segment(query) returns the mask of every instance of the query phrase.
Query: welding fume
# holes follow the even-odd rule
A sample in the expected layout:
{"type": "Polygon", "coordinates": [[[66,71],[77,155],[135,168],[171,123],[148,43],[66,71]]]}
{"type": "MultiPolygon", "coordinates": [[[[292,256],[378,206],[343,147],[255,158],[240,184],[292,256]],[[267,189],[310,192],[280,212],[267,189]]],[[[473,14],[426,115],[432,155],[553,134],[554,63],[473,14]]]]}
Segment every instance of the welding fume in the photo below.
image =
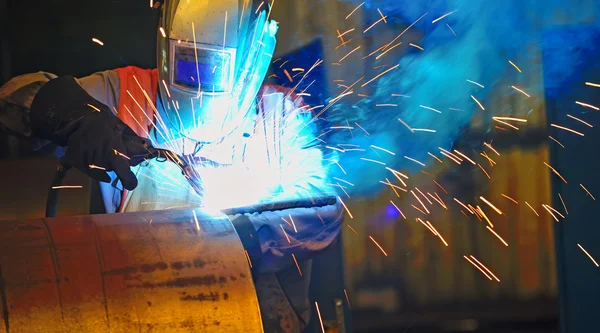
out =
{"type": "MultiPolygon", "coordinates": [[[[216,211],[226,208],[335,195],[326,180],[327,162],[317,140],[318,127],[309,108],[292,89],[263,83],[274,52],[278,25],[270,17],[270,7],[266,2],[254,0],[224,0],[216,2],[196,1],[166,1],[161,6],[162,15],[157,30],[157,69],[144,69],[131,66],[103,71],[79,78],[40,72],[15,77],[0,88],[0,97],[3,115],[0,127],[36,142],[39,148],[49,144],[66,147],[66,153],[61,158],[61,165],[78,169],[99,182],[106,213],[150,211],[188,207],[216,211]]],[[[286,324],[286,332],[299,332],[307,325],[310,308],[308,297],[311,257],[335,241],[340,229],[343,209],[339,201],[333,205],[297,208],[302,214],[296,216],[293,209],[286,211],[294,225],[282,222],[282,217],[274,212],[249,216],[254,230],[258,234],[262,259],[255,282],[266,332],[280,331],[279,326],[286,324]],[[260,279],[266,279],[270,288],[279,290],[284,300],[262,295],[260,279]],[[305,273],[302,277],[285,280],[287,269],[296,272],[295,260],[305,273]],[[290,239],[298,245],[289,247],[290,239]]]]}

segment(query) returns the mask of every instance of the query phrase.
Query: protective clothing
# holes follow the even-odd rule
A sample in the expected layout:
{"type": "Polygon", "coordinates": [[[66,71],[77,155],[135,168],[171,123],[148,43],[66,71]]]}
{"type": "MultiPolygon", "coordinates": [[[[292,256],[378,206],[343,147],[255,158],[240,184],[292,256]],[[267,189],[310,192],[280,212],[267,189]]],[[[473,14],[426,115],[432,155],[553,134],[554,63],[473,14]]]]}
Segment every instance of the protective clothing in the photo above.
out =
{"type": "Polygon", "coordinates": [[[161,22],[162,31],[158,36],[158,68],[161,100],[166,116],[167,127],[176,131],[170,134],[175,138],[182,136],[201,143],[213,143],[229,135],[239,127],[247,115],[253,108],[255,98],[269,67],[275,46],[276,22],[268,20],[268,5],[263,1],[251,0],[193,1],[175,1],[165,2],[161,22]]]}
{"type": "Polygon", "coordinates": [[[110,182],[110,178],[106,171],[115,171],[126,189],[134,189],[137,185],[137,180],[130,168],[129,160],[126,156],[127,152],[121,136],[126,135],[136,135],[130,128],[117,118],[108,107],[92,98],[72,77],[61,77],[50,81],[41,88],[32,103],[30,114],[31,123],[33,132],[41,138],[47,139],[61,146],[68,146],[66,153],[61,162],[76,168],[101,182],[110,182]]]}

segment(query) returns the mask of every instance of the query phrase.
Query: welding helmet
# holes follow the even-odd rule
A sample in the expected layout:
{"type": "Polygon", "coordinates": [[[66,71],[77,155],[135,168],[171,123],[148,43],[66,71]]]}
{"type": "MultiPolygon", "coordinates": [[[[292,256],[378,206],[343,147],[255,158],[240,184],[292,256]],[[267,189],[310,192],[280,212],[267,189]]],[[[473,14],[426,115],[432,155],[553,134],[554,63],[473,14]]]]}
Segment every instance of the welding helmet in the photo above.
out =
{"type": "Polygon", "coordinates": [[[167,127],[165,134],[170,138],[184,137],[199,143],[207,143],[216,142],[235,131],[242,124],[249,113],[255,111],[256,97],[268,70],[275,47],[275,35],[277,31],[277,22],[269,20],[269,2],[256,0],[167,0],[163,6],[158,35],[157,54],[160,98],[165,119],[158,119],[160,125],[167,127]]]}

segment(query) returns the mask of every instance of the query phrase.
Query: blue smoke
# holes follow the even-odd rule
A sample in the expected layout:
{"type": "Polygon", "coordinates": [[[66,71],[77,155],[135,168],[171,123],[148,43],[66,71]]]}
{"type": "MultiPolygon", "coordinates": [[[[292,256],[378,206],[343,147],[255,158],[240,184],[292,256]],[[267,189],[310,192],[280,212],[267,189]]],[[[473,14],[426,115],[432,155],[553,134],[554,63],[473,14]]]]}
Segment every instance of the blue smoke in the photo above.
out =
{"type": "MultiPolygon", "coordinates": [[[[482,111],[471,96],[482,102],[485,108],[487,98],[498,89],[506,89],[498,86],[499,82],[509,82],[539,96],[543,96],[544,86],[527,86],[526,76],[518,73],[507,60],[539,56],[538,48],[542,32],[550,26],[594,21],[599,5],[593,0],[572,1],[550,0],[543,1],[531,0],[482,1],[460,0],[440,0],[396,1],[372,0],[365,3],[365,10],[372,11],[379,9],[387,15],[408,25],[427,12],[428,14],[412,28],[423,33],[423,38],[418,43],[425,51],[412,49],[398,60],[399,67],[372,83],[375,87],[373,95],[354,104],[340,102],[328,116],[329,120],[339,124],[358,122],[371,136],[354,127],[354,131],[336,130],[327,142],[331,145],[356,144],[365,151],[350,151],[338,154],[343,173],[335,164],[331,168],[332,174],[356,184],[350,189],[362,194],[376,192],[385,187],[378,181],[395,178],[384,166],[360,158],[377,160],[398,171],[412,173],[424,168],[404,158],[408,156],[429,165],[433,159],[426,154],[430,152],[439,156],[439,147],[450,150],[463,129],[468,125],[474,114],[483,112],[485,118],[495,115],[510,115],[510,105],[497,111],[489,108],[482,111]],[[411,127],[435,130],[435,132],[412,132],[399,122],[399,117],[411,127]],[[395,155],[372,149],[372,145],[392,150],[395,155]],[[434,24],[434,19],[453,11],[455,12],[434,24]],[[399,107],[377,107],[376,104],[397,104],[399,107]],[[391,95],[395,93],[411,96],[407,99],[391,95]],[[421,105],[437,109],[441,114],[421,107],[421,105]],[[476,81],[486,87],[481,88],[467,80],[476,81]],[[456,37],[447,25],[455,31],[456,37]]],[[[528,62],[527,73],[540,73],[542,69],[542,60],[528,62]]],[[[378,65],[389,64],[389,60],[384,57],[378,65]]],[[[359,5],[361,0],[345,0],[359,5]]],[[[403,43],[417,42],[400,38],[403,43]]],[[[507,94],[519,93],[508,89],[507,94]]]]}

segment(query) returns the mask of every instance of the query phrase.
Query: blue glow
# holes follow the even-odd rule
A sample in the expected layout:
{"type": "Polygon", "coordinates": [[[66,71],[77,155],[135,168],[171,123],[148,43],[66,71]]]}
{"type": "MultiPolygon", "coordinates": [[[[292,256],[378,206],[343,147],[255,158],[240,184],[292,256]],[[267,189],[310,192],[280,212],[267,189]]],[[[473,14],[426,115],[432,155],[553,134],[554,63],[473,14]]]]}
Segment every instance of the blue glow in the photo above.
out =
{"type": "MultiPolygon", "coordinates": [[[[356,184],[351,190],[355,193],[376,193],[384,187],[378,182],[393,175],[383,166],[363,159],[382,161],[386,166],[409,173],[420,171],[423,167],[404,158],[408,156],[426,164],[433,162],[426,152],[436,152],[439,148],[450,149],[475,112],[481,112],[470,96],[474,95],[485,104],[491,93],[503,88],[497,84],[507,78],[533,95],[544,96],[544,86],[530,84],[544,80],[532,80],[530,76],[542,74],[542,62],[539,58],[541,33],[552,27],[592,23],[600,12],[600,2],[592,0],[568,1],[557,0],[539,1],[508,0],[504,1],[439,0],[397,1],[371,0],[364,4],[365,10],[375,13],[372,17],[378,19],[377,8],[397,23],[398,30],[392,37],[427,12],[425,17],[410,29],[423,35],[421,40],[399,39],[405,43],[413,42],[423,47],[423,52],[412,48],[397,61],[398,69],[388,73],[372,83],[373,93],[354,104],[339,102],[327,118],[337,124],[358,123],[372,135],[368,136],[355,126],[353,131],[336,129],[328,141],[329,145],[354,144],[365,150],[336,153],[344,172],[334,164],[330,169],[332,174],[356,184]],[[509,66],[508,59],[526,59],[527,66],[522,76],[509,66]],[[412,133],[396,119],[401,119],[413,128],[433,129],[436,133],[420,132],[412,133]],[[370,149],[371,145],[382,147],[397,153],[392,155],[370,149]],[[452,11],[457,11],[435,24],[431,23],[435,19],[452,11]],[[441,114],[425,110],[420,105],[428,106],[442,111],[441,114]],[[467,78],[483,84],[485,89],[467,82],[467,78]],[[397,104],[397,107],[376,107],[376,104],[397,104]],[[411,98],[398,98],[391,94],[403,94],[411,98]],[[453,112],[450,108],[463,110],[453,112]],[[446,24],[452,27],[455,36],[446,24]]],[[[580,61],[575,57],[557,61],[558,73],[576,72],[568,60],[580,61]]],[[[507,110],[486,110],[483,117],[501,114],[510,116],[510,106],[507,110]]],[[[558,47],[569,47],[568,35],[555,39],[558,47]]],[[[390,65],[390,60],[384,57],[372,65],[390,65]]],[[[345,0],[357,7],[363,0],[345,0]]],[[[587,36],[591,49],[597,39],[587,36]]],[[[381,31],[374,28],[370,31],[374,35],[381,31]]],[[[374,22],[364,22],[365,27],[374,22]]],[[[354,79],[362,77],[362,71],[354,79]]]]}
{"type": "Polygon", "coordinates": [[[396,218],[400,216],[400,215],[398,211],[392,204],[388,204],[386,207],[386,212],[388,217],[391,218],[396,218]]]}

